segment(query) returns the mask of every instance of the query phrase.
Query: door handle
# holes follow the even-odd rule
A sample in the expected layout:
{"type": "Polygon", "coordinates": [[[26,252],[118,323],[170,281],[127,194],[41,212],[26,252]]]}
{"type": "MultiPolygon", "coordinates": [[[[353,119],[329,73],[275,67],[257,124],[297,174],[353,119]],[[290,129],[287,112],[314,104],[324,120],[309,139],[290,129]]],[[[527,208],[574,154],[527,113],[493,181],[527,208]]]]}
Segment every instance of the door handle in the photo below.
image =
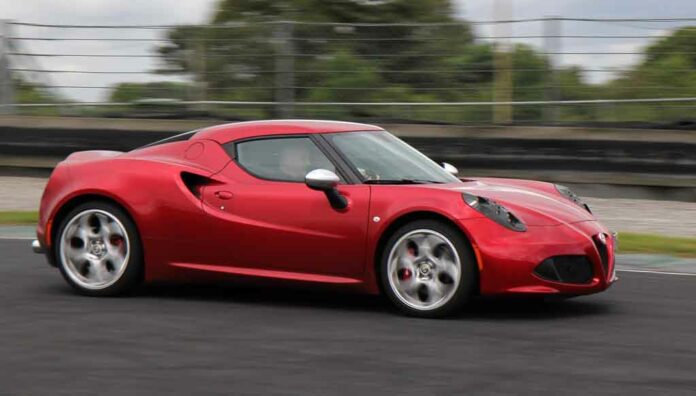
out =
{"type": "Polygon", "coordinates": [[[219,199],[224,200],[228,200],[232,198],[233,194],[229,191],[217,191],[213,194],[219,199]]]}

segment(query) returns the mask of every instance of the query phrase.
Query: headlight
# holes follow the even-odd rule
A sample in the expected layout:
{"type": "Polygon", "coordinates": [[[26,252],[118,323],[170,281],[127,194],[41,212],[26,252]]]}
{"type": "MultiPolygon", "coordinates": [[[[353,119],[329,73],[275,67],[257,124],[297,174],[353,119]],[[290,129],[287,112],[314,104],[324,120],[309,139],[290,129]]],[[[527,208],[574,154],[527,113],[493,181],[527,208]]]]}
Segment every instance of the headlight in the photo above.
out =
{"type": "Polygon", "coordinates": [[[580,197],[572,191],[572,190],[565,186],[556,184],[555,187],[559,193],[579,206],[586,210],[590,213],[592,213],[590,207],[580,199],[580,197]]]}
{"type": "Polygon", "coordinates": [[[465,203],[471,207],[497,223],[509,229],[520,232],[526,231],[526,227],[514,214],[504,207],[496,202],[490,199],[466,193],[462,194],[465,203]]]}

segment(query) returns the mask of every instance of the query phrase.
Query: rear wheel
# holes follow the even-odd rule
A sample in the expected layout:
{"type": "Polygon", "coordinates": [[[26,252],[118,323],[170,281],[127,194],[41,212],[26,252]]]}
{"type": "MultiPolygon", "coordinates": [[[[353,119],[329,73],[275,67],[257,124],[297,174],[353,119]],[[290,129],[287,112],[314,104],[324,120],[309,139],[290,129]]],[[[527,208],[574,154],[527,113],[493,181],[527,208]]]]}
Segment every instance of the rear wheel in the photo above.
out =
{"type": "Polygon", "coordinates": [[[407,224],[398,229],[390,238],[386,244],[382,255],[381,266],[381,277],[383,289],[391,301],[403,312],[409,315],[423,317],[441,317],[451,313],[462,306],[474,292],[477,279],[477,271],[474,255],[462,232],[446,223],[434,220],[419,220],[407,224]]]}
{"type": "Polygon", "coordinates": [[[141,243],[135,225],[125,211],[115,205],[104,202],[88,202],[75,207],[62,221],[57,236],[54,252],[58,266],[65,280],[80,293],[93,296],[112,296],[122,294],[132,290],[142,280],[143,264],[141,243]]]}

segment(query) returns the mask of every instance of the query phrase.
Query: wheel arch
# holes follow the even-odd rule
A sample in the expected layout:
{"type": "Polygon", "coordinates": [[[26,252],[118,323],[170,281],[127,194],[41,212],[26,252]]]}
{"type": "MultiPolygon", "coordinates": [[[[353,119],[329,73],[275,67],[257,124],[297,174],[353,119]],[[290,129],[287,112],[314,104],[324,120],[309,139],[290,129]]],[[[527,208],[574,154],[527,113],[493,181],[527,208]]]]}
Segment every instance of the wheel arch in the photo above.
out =
{"type": "Polygon", "coordinates": [[[437,212],[424,210],[419,210],[402,214],[396,218],[384,229],[379,238],[374,251],[372,270],[376,277],[377,284],[381,292],[383,292],[382,287],[381,271],[379,269],[386,244],[389,239],[398,229],[404,225],[414,221],[425,220],[433,220],[441,222],[450,226],[460,231],[465,242],[471,250],[476,267],[476,272],[477,276],[476,283],[476,292],[478,293],[480,288],[479,277],[481,266],[480,260],[476,252],[476,248],[467,234],[465,230],[449,217],[437,212]]]}

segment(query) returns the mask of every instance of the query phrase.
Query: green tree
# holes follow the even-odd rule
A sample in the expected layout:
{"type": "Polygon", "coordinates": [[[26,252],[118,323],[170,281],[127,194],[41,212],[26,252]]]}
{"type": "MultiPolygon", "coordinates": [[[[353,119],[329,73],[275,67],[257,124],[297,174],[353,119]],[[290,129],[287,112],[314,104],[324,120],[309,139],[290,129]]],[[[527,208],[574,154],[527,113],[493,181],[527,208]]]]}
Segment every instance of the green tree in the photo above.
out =
{"type": "MultiPolygon", "coordinates": [[[[62,100],[57,96],[40,85],[34,84],[17,77],[15,77],[13,82],[15,98],[16,102],[22,104],[51,103],[58,103],[62,100]]],[[[43,107],[29,108],[19,108],[17,111],[22,114],[33,115],[58,115],[58,107],[43,107]]]]}
{"type": "MultiPolygon", "coordinates": [[[[376,98],[375,91],[360,87],[382,87],[383,82],[374,64],[359,58],[346,50],[341,50],[316,63],[316,67],[328,71],[322,81],[322,85],[311,89],[306,92],[307,100],[313,102],[371,102],[376,98]],[[333,71],[350,70],[354,72],[349,74],[333,71]]],[[[342,117],[346,116],[357,117],[368,116],[374,109],[355,106],[344,107],[327,107],[322,110],[323,115],[331,117],[342,117]]]]}
{"type": "MultiPolygon", "coordinates": [[[[583,70],[579,67],[573,66],[556,71],[558,74],[558,91],[560,95],[559,100],[579,100],[602,99],[606,94],[606,90],[601,86],[589,84],[583,79],[583,70]]],[[[597,115],[594,107],[586,105],[577,105],[575,106],[560,106],[560,120],[563,122],[582,122],[593,121],[597,115]]]]}
{"type": "Polygon", "coordinates": [[[303,22],[389,23],[394,22],[428,23],[433,22],[455,22],[450,0],[395,0],[369,4],[363,1],[329,0],[292,0],[280,1],[258,0],[224,0],[219,2],[211,22],[217,27],[186,26],[172,30],[168,33],[169,43],[159,48],[165,64],[162,72],[191,74],[198,82],[214,88],[208,91],[208,98],[227,98],[232,91],[237,100],[272,101],[276,82],[275,58],[280,46],[291,46],[294,54],[296,95],[297,100],[307,100],[309,96],[326,95],[326,88],[318,91],[317,87],[327,87],[339,80],[355,79],[354,89],[364,76],[361,70],[341,69],[326,60],[339,48],[370,63],[372,72],[377,74],[383,86],[410,87],[419,90],[448,85],[452,76],[441,71],[446,65],[445,59],[453,54],[461,54],[472,41],[472,34],[466,25],[456,24],[439,27],[425,25],[420,27],[402,26],[377,27],[363,25],[356,27],[327,24],[303,24],[303,22]],[[285,41],[278,34],[282,26],[276,21],[293,20],[300,22],[292,26],[292,41],[285,41]],[[329,74],[344,74],[338,77],[329,74]]]}
{"type": "MultiPolygon", "coordinates": [[[[513,68],[513,101],[527,101],[542,100],[546,97],[544,92],[549,81],[548,69],[548,65],[546,57],[540,54],[528,45],[521,44],[517,44],[514,48],[512,56],[513,68]]],[[[543,106],[535,105],[528,106],[515,106],[513,109],[513,119],[517,122],[538,122],[542,120],[543,114],[543,106]]]]}
{"type": "MultiPolygon", "coordinates": [[[[636,67],[624,73],[617,79],[608,83],[603,87],[608,96],[612,98],[650,98],[673,97],[693,97],[696,90],[696,27],[685,27],[675,31],[670,35],[657,40],[646,48],[644,61],[636,67]]],[[[666,123],[693,120],[692,109],[685,108],[685,104],[675,103],[655,104],[648,103],[644,104],[626,104],[613,106],[611,114],[612,120],[623,121],[640,121],[666,123]]]]}

